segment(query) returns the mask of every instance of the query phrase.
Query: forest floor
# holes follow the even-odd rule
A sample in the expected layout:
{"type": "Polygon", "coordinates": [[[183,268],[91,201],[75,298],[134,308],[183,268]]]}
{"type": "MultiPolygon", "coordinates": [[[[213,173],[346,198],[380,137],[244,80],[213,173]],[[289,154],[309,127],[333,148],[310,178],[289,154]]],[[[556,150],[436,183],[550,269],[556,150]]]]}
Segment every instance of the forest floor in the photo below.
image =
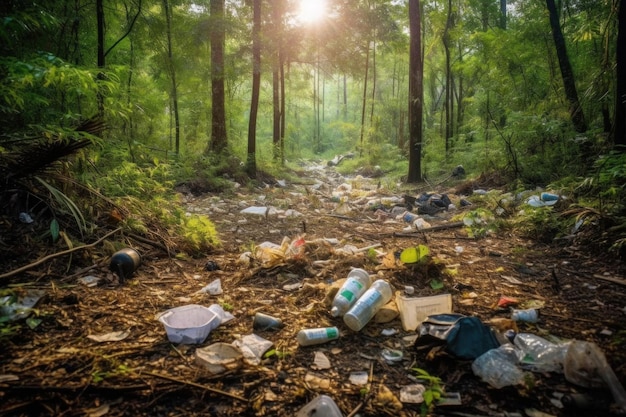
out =
{"type": "Polygon", "coordinates": [[[453,312],[477,317],[485,324],[497,319],[520,331],[552,340],[585,340],[599,345],[622,386],[626,383],[626,301],[623,261],[595,255],[571,241],[543,243],[519,237],[512,228],[474,239],[453,217],[481,206],[477,198],[469,207],[460,207],[460,198],[478,188],[489,190],[495,184],[462,181],[395,193],[380,184],[381,178],[343,177],[322,163],[305,165],[298,184],[279,184],[253,190],[242,188],[226,195],[183,195],[188,212],[206,213],[217,227],[223,245],[203,258],[170,258],[147,243],[133,242],[144,261],[134,276],[120,285],[105,266],[82,274],[46,275],[35,271],[12,279],[13,285],[42,296],[35,310],[42,323],[0,340],[0,416],[292,416],[321,393],[333,398],[344,416],[419,416],[423,406],[401,400],[402,389],[417,383],[414,367],[440,378],[446,393],[458,393],[461,404],[436,405],[431,416],[610,416],[611,393],[606,389],[591,390],[569,383],[561,372],[531,372],[523,384],[495,389],[473,374],[471,363],[439,349],[424,351],[415,349],[416,331],[404,330],[401,318],[369,323],[357,333],[329,313],[332,283],[346,277],[352,268],[362,268],[393,285],[397,298],[408,286],[414,289],[413,297],[451,294],[453,312]],[[226,306],[234,318],[219,325],[201,344],[171,344],[157,316],[166,310],[189,304],[226,306]],[[214,374],[196,359],[196,351],[218,342],[233,343],[252,333],[270,342],[273,354],[244,362],[223,373],[214,374]],[[423,231],[407,230],[408,223],[386,212],[404,193],[416,197],[425,192],[445,193],[458,209],[442,210],[423,218],[434,227],[423,231]],[[299,346],[295,337],[301,329],[338,326],[339,339],[313,346],[299,346]],[[395,255],[420,243],[430,249],[429,262],[419,268],[401,263],[395,255]],[[518,307],[540,307],[538,323],[510,323],[512,301],[518,307]],[[595,402],[587,410],[563,408],[562,396],[576,393],[590,394],[595,402]],[[258,311],[281,319],[284,325],[278,330],[254,330],[253,319],[258,311]],[[278,249],[255,252],[263,242],[295,244],[306,240],[294,256],[278,249]],[[401,361],[389,362],[381,355],[389,349],[403,353],[401,361]],[[240,213],[248,207],[272,208],[261,215],[240,213]],[[221,295],[201,290],[219,279],[221,295]],[[100,280],[99,285],[85,285],[87,275],[100,280]],[[359,373],[367,375],[363,383],[353,379],[359,373]],[[253,250],[254,261],[244,254],[253,250]]]}

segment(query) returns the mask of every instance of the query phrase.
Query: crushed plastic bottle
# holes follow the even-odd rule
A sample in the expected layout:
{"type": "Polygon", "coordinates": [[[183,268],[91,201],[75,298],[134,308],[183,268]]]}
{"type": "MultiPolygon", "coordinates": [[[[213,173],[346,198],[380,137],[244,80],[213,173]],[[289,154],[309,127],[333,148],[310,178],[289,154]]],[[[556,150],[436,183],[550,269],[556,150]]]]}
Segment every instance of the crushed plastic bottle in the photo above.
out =
{"type": "Polygon", "coordinates": [[[518,348],[521,353],[520,359],[520,365],[533,371],[542,372],[563,372],[563,368],[569,345],[569,343],[556,344],[533,334],[527,333],[518,333],[513,340],[514,345],[518,348]]]}
{"type": "Polygon", "coordinates": [[[370,275],[367,271],[359,268],[355,268],[349,273],[346,280],[337,293],[332,303],[331,314],[334,317],[339,317],[346,313],[358,299],[358,298],[362,296],[372,283],[370,275]]]}
{"type": "Polygon", "coordinates": [[[519,353],[516,347],[511,344],[504,344],[497,348],[489,350],[482,355],[475,359],[471,366],[474,374],[493,387],[499,389],[504,387],[523,383],[525,374],[517,365],[519,353]]]}
{"type": "Polygon", "coordinates": [[[360,331],[374,316],[378,311],[381,308],[391,300],[392,296],[392,288],[386,281],[379,279],[374,282],[371,286],[356,302],[343,317],[345,323],[352,331],[360,331]]]}

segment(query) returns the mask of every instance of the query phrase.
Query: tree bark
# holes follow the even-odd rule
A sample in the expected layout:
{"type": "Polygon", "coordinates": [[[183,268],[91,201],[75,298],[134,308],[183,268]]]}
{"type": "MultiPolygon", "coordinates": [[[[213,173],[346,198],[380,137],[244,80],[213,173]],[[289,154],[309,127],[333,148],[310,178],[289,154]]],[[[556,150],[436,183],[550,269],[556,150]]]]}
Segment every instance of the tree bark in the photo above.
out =
{"type": "Polygon", "coordinates": [[[615,147],[622,151],[626,151],[626,50],[626,4],[621,0],[618,5],[618,32],[616,52],[616,98],[613,136],[613,140],[615,147]]]}
{"type": "MultiPolygon", "coordinates": [[[[105,21],[103,5],[103,0],[96,0],[97,33],[97,66],[99,70],[96,78],[100,81],[104,80],[105,55],[104,50],[104,41],[105,21]]],[[[104,96],[99,88],[97,95],[98,114],[100,118],[104,118],[104,96]]]]}
{"type": "Polygon", "coordinates": [[[367,95],[368,74],[369,70],[369,58],[370,46],[368,41],[366,49],[365,72],[364,82],[364,86],[362,100],[362,111],[361,118],[360,137],[359,156],[362,156],[363,152],[364,136],[365,122],[365,118],[367,95]]]}
{"type": "Polygon", "coordinates": [[[251,178],[256,178],[256,127],[260,89],[261,67],[261,41],[260,37],[261,25],[261,0],[253,0],[253,17],[252,40],[253,71],[252,82],[252,93],[248,133],[248,147],[246,165],[246,171],[251,178]]]}
{"type": "Polygon", "coordinates": [[[547,8],[549,12],[549,18],[556,50],[564,86],[566,97],[569,103],[569,107],[570,117],[576,131],[580,133],[586,132],[587,126],[582,108],[579,101],[573,71],[568,56],[565,42],[560,25],[556,5],[554,0],[546,0],[547,8]]]}
{"type": "Polygon", "coordinates": [[[408,6],[409,14],[410,42],[409,73],[409,101],[408,105],[409,123],[409,170],[407,180],[409,183],[422,181],[421,164],[422,140],[423,102],[423,63],[421,49],[421,19],[420,0],[409,0],[408,6]]]}
{"type": "Polygon", "coordinates": [[[215,153],[221,153],[226,150],[228,143],[227,135],[225,103],[224,68],[225,30],[224,14],[225,0],[210,0],[210,16],[212,23],[210,32],[211,58],[211,110],[212,114],[211,127],[211,135],[210,150],[215,153]]]}
{"type": "Polygon", "coordinates": [[[171,22],[172,18],[170,9],[169,0],[163,0],[163,5],[166,21],[167,51],[167,66],[171,82],[170,96],[172,105],[172,112],[174,119],[175,143],[175,151],[176,155],[179,155],[180,147],[180,122],[178,106],[177,86],[176,77],[176,71],[174,66],[171,33],[171,22]]]}

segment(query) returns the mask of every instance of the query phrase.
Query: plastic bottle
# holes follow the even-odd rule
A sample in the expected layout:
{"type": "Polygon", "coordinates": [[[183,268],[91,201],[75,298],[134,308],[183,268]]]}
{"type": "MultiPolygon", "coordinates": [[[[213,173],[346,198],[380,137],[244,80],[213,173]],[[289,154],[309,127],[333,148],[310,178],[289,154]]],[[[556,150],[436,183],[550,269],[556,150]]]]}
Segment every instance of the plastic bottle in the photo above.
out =
{"type": "Polygon", "coordinates": [[[532,323],[536,323],[538,320],[538,313],[536,309],[532,309],[520,310],[514,309],[512,312],[511,319],[515,321],[532,323]]]}
{"type": "Polygon", "coordinates": [[[300,346],[307,346],[325,343],[332,340],[338,339],[339,335],[338,327],[326,327],[324,328],[319,328],[303,329],[298,332],[297,336],[297,340],[300,346]]]}
{"type": "Polygon", "coordinates": [[[520,364],[524,367],[537,372],[562,372],[569,345],[569,343],[565,343],[555,344],[539,336],[528,333],[518,333],[513,340],[514,345],[521,351],[520,364]]]}
{"type": "Polygon", "coordinates": [[[332,303],[331,314],[334,317],[339,317],[346,313],[357,300],[370,286],[372,282],[369,273],[362,269],[358,268],[352,270],[348,275],[346,280],[335,296],[332,303]]]}
{"type": "Polygon", "coordinates": [[[125,248],[113,254],[110,261],[109,268],[111,271],[118,275],[120,282],[130,278],[139,267],[141,264],[141,256],[137,251],[131,248],[125,248]]]}
{"type": "Polygon", "coordinates": [[[499,347],[488,351],[474,360],[471,367],[474,374],[493,387],[499,389],[504,387],[523,383],[524,379],[524,374],[522,370],[517,367],[519,353],[516,347],[511,344],[504,344],[499,347]]]}
{"type": "Polygon", "coordinates": [[[376,280],[371,286],[356,302],[345,314],[343,318],[346,325],[354,331],[360,331],[374,316],[378,310],[391,300],[392,296],[392,288],[385,280],[376,280]]]}

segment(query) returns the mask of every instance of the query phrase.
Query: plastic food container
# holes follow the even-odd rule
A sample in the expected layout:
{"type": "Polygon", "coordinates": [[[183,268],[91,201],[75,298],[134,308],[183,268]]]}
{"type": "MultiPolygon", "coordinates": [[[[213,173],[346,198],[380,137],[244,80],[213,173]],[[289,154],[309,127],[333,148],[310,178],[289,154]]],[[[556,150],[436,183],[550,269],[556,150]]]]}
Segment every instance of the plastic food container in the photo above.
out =
{"type": "Polygon", "coordinates": [[[209,308],[199,305],[192,304],[170,309],[159,315],[158,320],[164,325],[169,341],[173,343],[182,344],[198,344],[203,343],[208,336],[210,332],[220,324],[220,318],[212,311],[209,308]]]}

